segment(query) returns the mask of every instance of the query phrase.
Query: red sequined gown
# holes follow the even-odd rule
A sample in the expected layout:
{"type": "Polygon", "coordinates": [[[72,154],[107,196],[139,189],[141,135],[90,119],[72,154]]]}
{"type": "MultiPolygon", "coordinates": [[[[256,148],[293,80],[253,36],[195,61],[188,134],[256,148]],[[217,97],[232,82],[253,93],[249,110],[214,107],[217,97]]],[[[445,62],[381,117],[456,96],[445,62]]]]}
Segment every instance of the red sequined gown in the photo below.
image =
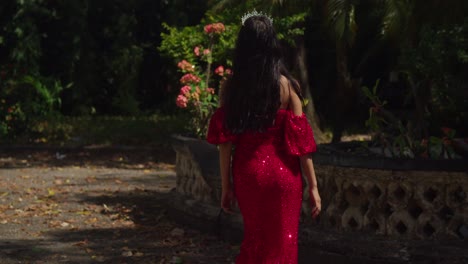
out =
{"type": "Polygon", "coordinates": [[[300,164],[298,156],[316,151],[316,146],[311,128],[305,115],[297,116],[290,110],[280,109],[277,113],[274,125],[265,132],[247,132],[237,135],[233,135],[223,127],[224,111],[221,107],[212,116],[207,137],[207,141],[213,144],[219,144],[230,141],[236,146],[232,164],[234,191],[244,222],[244,237],[236,263],[241,264],[274,264],[297,263],[297,255],[298,227],[303,193],[300,164]]]}

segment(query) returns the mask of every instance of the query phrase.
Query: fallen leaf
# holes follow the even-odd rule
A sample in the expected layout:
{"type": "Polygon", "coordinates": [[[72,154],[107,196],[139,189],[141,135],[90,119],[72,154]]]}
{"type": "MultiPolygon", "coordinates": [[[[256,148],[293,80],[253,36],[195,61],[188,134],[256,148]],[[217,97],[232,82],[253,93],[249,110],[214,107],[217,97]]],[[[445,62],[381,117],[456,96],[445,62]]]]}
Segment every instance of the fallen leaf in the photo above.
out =
{"type": "Polygon", "coordinates": [[[48,193],[48,197],[51,197],[55,195],[55,191],[53,189],[49,188],[47,189],[48,193]]]}
{"type": "Polygon", "coordinates": [[[92,224],[98,222],[98,220],[95,216],[94,218],[90,218],[85,221],[86,224],[92,224]]]}
{"type": "Polygon", "coordinates": [[[78,242],[73,245],[77,246],[85,246],[89,244],[89,243],[88,239],[84,239],[84,240],[78,242]]]}
{"type": "Polygon", "coordinates": [[[86,178],[86,182],[91,183],[96,182],[96,177],[94,176],[90,176],[86,178]]]}
{"type": "Polygon", "coordinates": [[[87,215],[91,214],[91,212],[86,210],[81,210],[83,211],[77,211],[76,214],[83,215],[87,215]]]}
{"type": "Polygon", "coordinates": [[[104,209],[104,213],[105,211],[106,213],[111,211],[111,209],[105,204],[103,204],[104,209]]]}

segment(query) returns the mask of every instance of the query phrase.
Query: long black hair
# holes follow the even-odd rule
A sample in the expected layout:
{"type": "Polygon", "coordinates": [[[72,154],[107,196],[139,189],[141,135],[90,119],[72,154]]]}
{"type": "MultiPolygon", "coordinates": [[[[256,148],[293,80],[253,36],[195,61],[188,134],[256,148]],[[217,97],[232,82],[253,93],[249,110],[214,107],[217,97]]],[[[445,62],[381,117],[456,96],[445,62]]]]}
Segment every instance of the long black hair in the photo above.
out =
{"type": "Polygon", "coordinates": [[[222,104],[225,110],[225,127],[235,134],[241,133],[245,131],[263,131],[267,128],[273,125],[278,110],[281,104],[280,99],[280,84],[281,76],[285,76],[288,80],[290,85],[302,99],[298,84],[289,73],[282,61],[280,44],[270,19],[263,15],[249,17],[244,23],[239,32],[234,53],[233,64],[233,74],[229,80],[227,80],[223,88],[222,97],[222,104]]]}

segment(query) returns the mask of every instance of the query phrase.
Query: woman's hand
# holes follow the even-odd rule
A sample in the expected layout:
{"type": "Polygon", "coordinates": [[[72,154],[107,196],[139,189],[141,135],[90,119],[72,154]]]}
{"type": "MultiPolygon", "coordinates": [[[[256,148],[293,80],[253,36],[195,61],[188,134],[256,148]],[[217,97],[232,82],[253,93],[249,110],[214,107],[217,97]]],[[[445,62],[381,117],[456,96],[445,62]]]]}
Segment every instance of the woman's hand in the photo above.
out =
{"type": "Polygon", "coordinates": [[[309,192],[311,204],[311,210],[312,218],[314,218],[314,219],[318,216],[321,211],[321,199],[317,187],[313,187],[309,189],[309,192]]]}
{"type": "Polygon", "coordinates": [[[233,208],[235,201],[233,192],[232,188],[223,188],[221,198],[221,208],[227,213],[233,213],[233,208]]]}

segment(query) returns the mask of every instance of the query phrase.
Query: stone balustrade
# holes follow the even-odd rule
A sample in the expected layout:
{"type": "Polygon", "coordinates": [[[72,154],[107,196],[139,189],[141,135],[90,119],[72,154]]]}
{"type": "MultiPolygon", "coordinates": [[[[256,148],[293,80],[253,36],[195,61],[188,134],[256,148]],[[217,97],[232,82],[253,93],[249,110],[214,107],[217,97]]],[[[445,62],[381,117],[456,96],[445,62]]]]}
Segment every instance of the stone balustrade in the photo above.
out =
{"type": "MultiPolygon", "coordinates": [[[[321,225],[328,228],[333,228],[344,231],[363,231],[383,235],[416,239],[457,239],[466,236],[464,228],[468,227],[468,175],[464,172],[422,171],[403,171],[342,167],[317,164],[316,169],[323,205],[323,211],[320,221],[321,225]]],[[[303,211],[307,213],[309,208],[306,206],[307,196],[304,200],[303,211]]]]}
{"type": "MultiPolygon", "coordinates": [[[[403,169],[366,168],[354,167],[349,164],[345,166],[334,165],[319,158],[314,162],[322,201],[322,213],[318,222],[321,227],[341,232],[356,231],[397,238],[420,239],[436,239],[440,240],[453,239],[458,240],[468,237],[468,177],[467,170],[452,171],[436,170],[412,169],[407,166],[403,169]]],[[[177,170],[177,192],[196,201],[215,206],[219,206],[220,184],[217,148],[203,141],[179,137],[174,147],[177,154],[176,166],[177,170]]],[[[304,192],[303,213],[302,221],[307,225],[310,221],[307,192],[304,192]]]]}

